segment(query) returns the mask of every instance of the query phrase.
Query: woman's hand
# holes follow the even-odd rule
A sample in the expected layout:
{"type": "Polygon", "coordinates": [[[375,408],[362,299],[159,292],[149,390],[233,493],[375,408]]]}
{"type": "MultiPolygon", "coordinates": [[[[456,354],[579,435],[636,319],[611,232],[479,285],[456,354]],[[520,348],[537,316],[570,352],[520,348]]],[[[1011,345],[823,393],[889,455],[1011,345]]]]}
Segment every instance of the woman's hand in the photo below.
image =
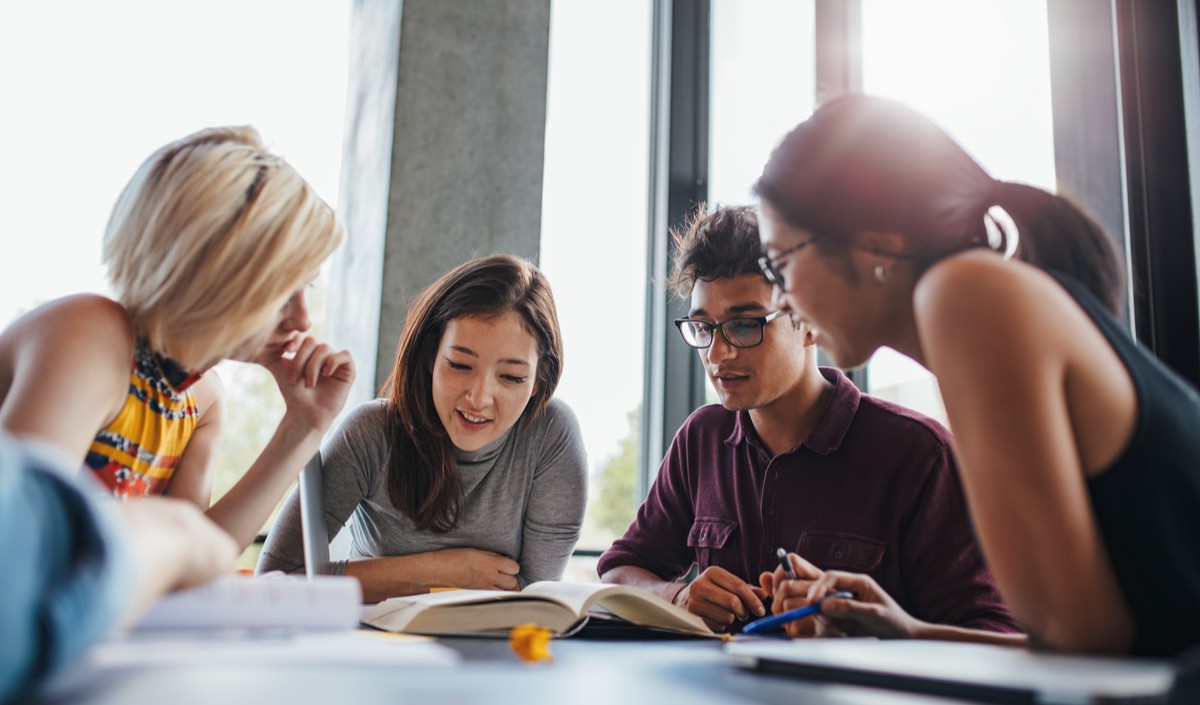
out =
{"type": "Polygon", "coordinates": [[[335,352],[331,347],[310,336],[299,336],[280,354],[265,353],[255,360],[272,373],[287,406],[287,415],[319,432],[324,432],[343,407],[356,374],[351,354],[345,350],[335,352]]]}
{"type": "Polygon", "coordinates": [[[133,625],[163,593],[204,584],[220,576],[233,573],[240,548],[232,537],[211,521],[194,505],[186,501],[162,497],[146,497],[134,501],[115,503],[115,512],[126,528],[127,545],[134,564],[135,589],[121,622],[125,625],[133,625]]]}
{"type": "MultiPolygon", "coordinates": [[[[869,635],[884,638],[917,638],[924,623],[910,615],[868,575],[833,571],[829,571],[813,583],[802,600],[785,599],[784,610],[801,607],[834,592],[843,591],[853,593],[855,599],[831,598],[822,602],[820,614],[800,622],[813,622],[815,636],[869,635]]],[[[797,636],[789,624],[788,633],[797,636]]]]}
{"type": "Polygon", "coordinates": [[[439,551],[434,554],[442,563],[439,573],[445,577],[447,587],[455,587],[467,589],[516,590],[520,587],[516,576],[520,571],[520,565],[515,561],[505,556],[488,551],[472,548],[454,548],[439,551]]]}

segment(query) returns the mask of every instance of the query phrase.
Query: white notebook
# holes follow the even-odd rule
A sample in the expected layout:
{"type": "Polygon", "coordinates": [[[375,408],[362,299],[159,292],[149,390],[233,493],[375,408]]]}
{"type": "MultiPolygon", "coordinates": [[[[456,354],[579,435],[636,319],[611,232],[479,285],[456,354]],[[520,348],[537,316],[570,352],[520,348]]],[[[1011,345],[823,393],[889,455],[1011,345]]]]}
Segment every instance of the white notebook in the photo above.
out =
{"type": "Polygon", "coordinates": [[[1165,660],[1078,656],[1040,653],[1016,648],[978,644],[934,641],[858,639],[782,640],[744,640],[724,645],[728,659],[736,666],[820,681],[832,681],[986,701],[1074,705],[1128,703],[1167,703],[1177,675],[1177,665],[1165,660]]]}
{"type": "Polygon", "coordinates": [[[340,576],[315,576],[310,578],[275,575],[257,577],[230,575],[199,587],[166,595],[155,604],[135,627],[136,631],[193,630],[262,630],[301,631],[353,629],[358,626],[361,613],[361,586],[355,578],[340,576]]]}

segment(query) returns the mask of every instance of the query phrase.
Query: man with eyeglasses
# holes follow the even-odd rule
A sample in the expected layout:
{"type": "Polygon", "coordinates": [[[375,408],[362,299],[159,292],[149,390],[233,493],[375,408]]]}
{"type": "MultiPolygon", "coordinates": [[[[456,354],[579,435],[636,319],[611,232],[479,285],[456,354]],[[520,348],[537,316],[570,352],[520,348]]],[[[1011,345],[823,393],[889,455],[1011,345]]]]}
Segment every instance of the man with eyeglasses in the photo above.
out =
{"type": "MultiPolygon", "coordinates": [[[[863,394],[837,369],[819,367],[811,333],[772,308],[772,288],[760,270],[757,222],[752,207],[724,207],[707,214],[702,203],[675,238],[676,250],[669,284],[681,298],[690,297],[690,314],[676,323],[684,343],[696,349],[720,402],[697,409],[680,428],[632,525],[601,558],[597,567],[603,581],[640,586],[702,617],[714,630],[737,632],[742,622],[768,614],[772,572],[779,566],[777,547],[792,553],[786,566],[810,583],[832,569],[868,574],[914,619],[998,632],[1020,631],[1001,600],[976,544],[948,444],[949,434],[939,423],[915,412],[863,394]],[[686,581],[694,565],[698,575],[686,581]]],[[[825,622],[819,633],[832,636],[854,627],[825,622]]]]}

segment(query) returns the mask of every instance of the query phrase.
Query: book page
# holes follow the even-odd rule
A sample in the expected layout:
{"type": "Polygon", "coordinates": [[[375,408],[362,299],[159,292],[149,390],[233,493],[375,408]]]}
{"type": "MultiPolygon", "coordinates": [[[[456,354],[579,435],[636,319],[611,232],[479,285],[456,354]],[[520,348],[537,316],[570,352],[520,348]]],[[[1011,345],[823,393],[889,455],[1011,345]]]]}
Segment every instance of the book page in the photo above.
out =
{"type": "Polygon", "coordinates": [[[634,624],[667,629],[705,636],[716,636],[700,618],[645,590],[631,586],[599,583],[577,583],[545,581],[529,585],[522,593],[557,597],[580,615],[586,614],[594,605],[602,607],[614,615],[634,624]]]}
{"type": "Polygon", "coordinates": [[[568,632],[595,607],[602,607],[612,614],[633,624],[704,636],[716,636],[701,619],[643,589],[614,584],[541,581],[530,585],[520,592],[476,590],[461,590],[390,598],[370,609],[362,620],[366,624],[390,631],[432,634],[460,634],[502,630],[523,623],[536,623],[559,634],[568,632]]]}
{"type": "Polygon", "coordinates": [[[577,615],[581,617],[586,614],[591,605],[600,600],[604,594],[609,593],[622,586],[600,583],[549,581],[540,581],[529,585],[521,591],[521,594],[539,596],[559,602],[570,609],[577,615]]]}
{"type": "Polygon", "coordinates": [[[363,617],[363,623],[389,631],[428,634],[468,634],[506,631],[517,624],[535,623],[558,633],[564,632],[578,620],[578,615],[560,600],[542,595],[527,595],[522,592],[458,590],[446,592],[389,598],[369,610],[363,617]]]}

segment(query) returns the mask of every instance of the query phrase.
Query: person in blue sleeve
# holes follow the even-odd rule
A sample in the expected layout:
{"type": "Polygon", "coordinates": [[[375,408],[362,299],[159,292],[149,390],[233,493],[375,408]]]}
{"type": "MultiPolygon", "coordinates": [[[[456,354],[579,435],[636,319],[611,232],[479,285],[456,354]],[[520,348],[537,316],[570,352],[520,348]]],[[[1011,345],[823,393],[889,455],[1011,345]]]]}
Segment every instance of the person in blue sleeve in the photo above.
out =
{"type": "Polygon", "coordinates": [[[0,704],[34,693],[45,680],[80,658],[84,651],[114,627],[133,623],[156,598],[168,590],[199,584],[233,568],[237,548],[232,538],[203,516],[195,506],[181,500],[155,499],[120,504],[98,496],[103,488],[91,487],[70,476],[71,463],[50,445],[21,441],[0,433],[0,538],[6,558],[0,582],[4,597],[0,605],[0,704]]]}

